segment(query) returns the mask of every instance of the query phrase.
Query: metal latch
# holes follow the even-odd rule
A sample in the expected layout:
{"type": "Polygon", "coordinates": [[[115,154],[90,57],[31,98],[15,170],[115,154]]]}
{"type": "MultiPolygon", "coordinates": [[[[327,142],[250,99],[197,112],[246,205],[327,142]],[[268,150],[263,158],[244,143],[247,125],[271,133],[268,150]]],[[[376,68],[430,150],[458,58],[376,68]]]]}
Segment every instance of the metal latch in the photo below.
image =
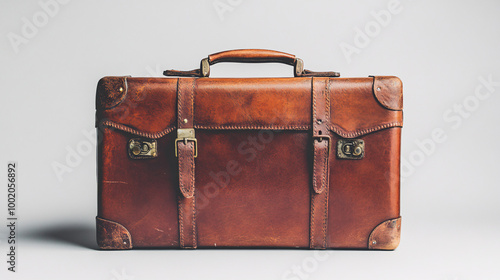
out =
{"type": "Polygon", "coordinates": [[[194,143],[194,158],[196,158],[198,154],[198,151],[197,140],[195,137],[195,133],[194,129],[190,128],[192,129],[177,129],[177,138],[175,141],[175,156],[178,157],[178,143],[179,141],[183,141],[186,146],[188,141],[193,141],[194,143]]]}
{"type": "Polygon", "coordinates": [[[365,145],[364,140],[358,139],[339,139],[337,143],[337,154],[338,158],[345,159],[361,159],[364,157],[365,149],[365,145]]]}
{"type": "Polygon", "coordinates": [[[128,150],[129,156],[133,159],[142,159],[153,158],[157,157],[157,141],[152,139],[133,138],[129,141],[128,146],[128,150]]]}

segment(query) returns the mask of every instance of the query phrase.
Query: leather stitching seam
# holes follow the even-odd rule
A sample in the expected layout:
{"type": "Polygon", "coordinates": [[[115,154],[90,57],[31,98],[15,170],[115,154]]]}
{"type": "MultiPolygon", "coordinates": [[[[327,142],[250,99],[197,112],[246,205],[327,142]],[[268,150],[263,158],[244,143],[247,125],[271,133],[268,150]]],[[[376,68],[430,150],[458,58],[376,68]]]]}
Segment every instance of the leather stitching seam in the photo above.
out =
{"type": "Polygon", "coordinates": [[[355,130],[356,131],[349,132],[341,127],[337,125],[333,125],[329,127],[330,130],[335,133],[343,137],[350,138],[356,137],[362,135],[363,135],[380,130],[393,127],[402,127],[404,123],[400,122],[389,122],[391,123],[382,124],[371,128],[355,130]]]}
{"type": "Polygon", "coordinates": [[[180,195],[178,198],[178,202],[179,220],[179,230],[180,242],[180,246],[181,248],[184,247],[184,243],[183,228],[183,211],[182,207],[183,203],[182,199],[183,199],[180,195]]]}
{"type": "Polygon", "coordinates": [[[110,127],[133,134],[139,136],[148,138],[153,139],[157,139],[162,137],[168,134],[173,131],[176,127],[175,125],[167,127],[167,128],[159,132],[152,133],[140,131],[141,130],[134,129],[125,125],[113,122],[109,120],[105,120],[100,123],[104,126],[109,127],[110,127]]]}
{"type": "MultiPolygon", "coordinates": [[[[109,120],[105,120],[100,122],[103,126],[110,127],[133,134],[135,135],[152,139],[157,139],[169,134],[176,129],[177,125],[172,125],[161,131],[152,133],[141,131],[109,120]]],[[[233,126],[232,125],[220,126],[194,125],[194,128],[199,129],[229,130],[233,129],[236,130],[257,130],[261,129],[276,130],[288,130],[307,131],[311,127],[307,125],[301,126],[233,126]]],[[[330,125],[329,129],[336,134],[346,138],[351,138],[388,128],[395,127],[403,127],[403,122],[391,122],[385,124],[379,125],[375,127],[364,129],[355,130],[350,132],[337,125],[330,125]]]]}

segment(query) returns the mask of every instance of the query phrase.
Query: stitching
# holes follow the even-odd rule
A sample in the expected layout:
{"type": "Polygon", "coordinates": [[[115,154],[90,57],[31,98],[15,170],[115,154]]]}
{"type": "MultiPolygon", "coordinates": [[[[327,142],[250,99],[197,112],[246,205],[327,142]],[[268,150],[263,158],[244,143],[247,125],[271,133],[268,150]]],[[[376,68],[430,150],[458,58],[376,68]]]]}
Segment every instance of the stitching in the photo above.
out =
{"type": "MultiPolygon", "coordinates": [[[[260,129],[279,130],[292,130],[305,131],[310,129],[310,125],[274,126],[239,126],[227,125],[221,126],[199,125],[195,125],[194,128],[199,129],[228,130],[256,130],[260,129]]],[[[108,120],[101,121],[101,125],[114,128],[120,130],[136,135],[152,139],[158,139],[168,134],[174,130],[177,126],[172,125],[161,131],[152,133],[146,132],[131,128],[125,125],[108,120]]],[[[331,131],[345,138],[350,138],[392,127],[403,127],[403,122],[391,122],[385,124],[379,125],[375,127],[364,129],[355,130],[350,132],[335,124],[332,124],[329,128],[331,131]]]]}
{"type": "Polygon", "coordinates": [[[191,143],[191,141],[188,145],[192,155],[189,157],[191,165],[191,180],[189,186],[189,194],[190,196],[194,196],[194,186],[195,179],[194,175],[195,171],[194,160],[194,143],[191,143]],[[193,191],[193,194],[190,193],[192,193],[193,191]]]}
{"type": "Polygon", "coordinates": [[[183,204],[182,197],[179,196],[178,201],[179,220],[179,222],[180,228],[179,226],[180,244],[181,248],[185,247],[184,246],[183,226],[183,211],[182,206],[183,204]]]}
{"type": "Polygon", "coordinates": [[[315,212],[315,206],[316,194],[313,189],[311,205],[311,216],[310,235],[310,247],[314,248],[314,232],[315,218],[314,220],[315,212]]]}
{"type": "Polygon", "coordinates": [[[116,123],[112,121],[108,120],[101,121],[101,125],[114,128],[120,130],[136,135],[152,139],[157,139],[162,137],[168,134],[174,130],[176,126],[170,126],[163,130],[158,132],[153,133],[145,132],[135,129],[132,128],[122,124],[116,123]]]}
{"type": "Polygon", "coordinates": [[[343,137],[350,138],[366,134],[377,131],[383,129],[393,127],[402,127],[402,122],[392,122],[390,123],[383,124],[375,127],[365,129],[361,129],[350,132],[349,132],[337,125],[332,125],[329,129],[339,135],[343,137]]]}
{"type": "Polygon", "coordinates": [[[328,158],[328,143],[325,151],[324,154],[324,165],[322,175],[322,184],[320,189],[321,193],[326,187],[326,180],[327,176],[325,176],[327,172],[328,158]]]}
{"type": "MultiPolygon", "coordinates": [[[[192,200],[192,216],[193,214],[192,221],[192,239],[193,237],[192,244],[193,248],[197,248],[196,227],[196,212],[195,203],[196,199],[195,194],[195,157],[194,159],[195,148],[194,143],[190,143],[190,146],[192,146],[192,156],[190,157],[191,163],[191,174],[192,178],[191,182],[192,200]]],[[[191,120],[192,121],[192,125],[194,125],[194,114],[195,116],[194,107],[195,109],[194,102],[194,94],[195,80],[197,79],[192,79],[191,96],[190,94],[191,100],[190,99],[191,109],[191,114],[192,115],[188,116],[191,120]]]]}
{"type": "MultiPolygon", "coordinates": [[[[183,161],[184,157],[184,150],[178,148],[178,154],[179,174],[179,186],[181,190],[183,196],[186,197],[189,193],[188,189],[185,187],[183,181],[184,183],[183,177],[184,179],[184,172],[182,172],[182,166],[181,162],[183,161]]],[[[182,144],[183,143],[178,143],[178,145],[182,144]]]]}
{"type": "Polygon", "coordinates": [[[313,115],[312,122],[313,134],[316,134],[317,127],[316,122],[317,113],[316,102],[316,97],[314,83],[314,78],[311,78],[312,97],[314,99],[312,100],[313,106],[313,115]]]}
{"type": "MultiPolygon", "coordinates": [[[[188,184],[186,187],[183,183],[185,181],[183,180],[184,176],[184,172],[181,172],[181,170],[179,170],[179,180],[179,184],[182,191],[185,196],[194,196],[190,193],[193,192],[194,186],[194,169],[195,171],[194,162],[194,144],[190,142],[189,144],[188,142],[188,147],[192,152],[193,156],[189,157],[191,164],[191,172],[190,172],[192,176],[192,184],[188,184]]],[[[179,151],[179,162],[182,161],[180,157],[184,158],[183,154],[184,152],[181,148],[179,151]]],[[[179,164],[179,168],[181,168],[180,163],[179,164]]]]}
{"type": "Polygon", "coordinates": [[[183,114],[183,106],[182,97],[183,99],[182,90],[181,79],[178,79],[178,90],[177,95],[178,101],[178,114],[177,118],[178,123],[178,127],[181,127],[182,125],[182,119],[181,121],[183,114]]]}
{"type": "MultiPolygon", "coordinates": [[[[315,223],[315,210],[316,190],[315,192],[316,186],[316,158],[317,160],[316,153],[316,149],[314,145],[314,138],[313,140],[313,151],[314,155],[313,166],[313,190],[311,190],[312,194],[311,195],[311,210],[310,233],[310,247],[314,249],[314,237],[315,231],[314,233],[315,223]]],[[[312,76],[311,80],[312,108],[313,111],[312,114],[312,123],[313,135],[316,128],[316,124],[315,126],[316,120],[315,121],[316,113],[316,101],[314,87],[314,79],[312,76]]]]}
{"type": "Polygon", "coordinates": [[[253,125],[220,125],[216,126],[206,125],[194,125],[194,128],[201,129],[227,130],[231,129],[238,130],[257,130],[261,129],[278,130],[309,130],[311,126],[307,125],[297,125],[281,126],[271,125],[267,126],[253,125]]]}
{"type": "Polygon", "coordinates": [[[326,97],[326,118],[325,122],[328,123],[330,122],[330,85],[329,80],[330,82],[329,78],[325,83],[325,87],[326,93],[325,91],[326,97]]]}
{"type": "MultiPolygon", "coordinates": [[[[193,248],[195,248],[197,247],[196,228],[196,202],[195,191],[194,186],[193,187],[192,208],[193,213],[192,224],[192,230],[193,244],[193,248]]],[[[193,159],[193,185],[194,185],[194,157],[193,159]]]]}
{"type": "Polygon", "coordinates": [[[328,211],[328,192],[329,194],[328,188],[324,190],[324,194],[323,194],[325,198],[324,209],[323,230],[323,247],[326,248],[327,229],[328,211]]]}
{"type": "MultiPolygon", "coordinates": [[[[328,176],[329,176],[328,172],[329,168],[328,169],[329,159],[329,150],[328,143],[325,151],[324,170],[322,175],[323,177],[323,184],[322,189],[325,202],[324,205],[323,228],[323,242],[322,247],[326,249],[327,226],[327,222],[328,218],[327,214],[328,208],[328,199],[329,195],[328,187],[329,189],[328,182],[328,176]]],[[[326,113],[326,117],[325,124],[327,127],[330,119],[330,100],[329,79],[325,81],[326,109],[325,107],[326,113]]]]}
{"type": "Polygon", "coordinates": [[[190,99],[191,109],[191,114],[192,115],[188,116],[191,120],[192,121],[192,125],[194,125],[194,114],[195,116],[194,109],[194,95],[195,79],[192,79],[191,96],[190,94],[191,101],[190,99]]]}

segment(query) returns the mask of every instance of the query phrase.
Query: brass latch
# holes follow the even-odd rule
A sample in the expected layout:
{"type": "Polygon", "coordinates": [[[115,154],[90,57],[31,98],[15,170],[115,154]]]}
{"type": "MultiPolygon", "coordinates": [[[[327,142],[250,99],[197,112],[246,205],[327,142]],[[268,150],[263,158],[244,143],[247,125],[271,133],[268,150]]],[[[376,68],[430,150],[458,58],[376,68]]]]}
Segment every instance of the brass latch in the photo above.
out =
{"type": "Polygon", "coordinates": [[[194,158],[196,158],[198,154],[198,151],[197,140],[195,137],[195,133],[194,129],[177,129],[177,138],[175,141],[175,155],[177,158],[178,154],[178,141],[182,141],[187,145],[188,140],[189,141],[193,141],[194,143],[194,158]]]}
{"type": "Polygon", "coordinates": [[[157,142],[156,140],[148,139],[134,138],[129,141],[128,146],[128,150],[129,156],[133,159],[144,159],[153,158],[157,157],[157,142]]]}
{"type": "Polygon", "coordinates": [[[337,143],[337,154],[338,158],[345,159],[362,159],[364,156],[365,151],[365,147],[364,140],[358,139],[339,139],[337,143]]]}

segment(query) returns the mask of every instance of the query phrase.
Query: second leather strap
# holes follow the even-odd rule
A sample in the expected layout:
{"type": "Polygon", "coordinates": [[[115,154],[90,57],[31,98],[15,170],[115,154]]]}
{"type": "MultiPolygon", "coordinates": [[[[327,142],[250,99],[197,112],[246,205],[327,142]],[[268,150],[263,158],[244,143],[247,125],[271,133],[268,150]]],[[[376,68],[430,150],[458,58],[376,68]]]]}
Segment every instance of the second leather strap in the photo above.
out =
{"type": "Polygon", "coordinates": [[[178,203],[179,225],[179,243],[181,248],[197,248],[196,210],[195,189],[195,158],[197,155],[197,142],[195,137],[193,125],[194,117],[194,94],[195,78],[178,78],[177,95],[177,138],[175,142],[176,154],[178,158],[179,178],[179,194],[178,203]]]}
{"type": "Polygon", "coordinates": [[[331,139],[329,134],[330,112],[330,101],[329,78],[312,78],[312,119],[313,164],[310,217],[310,248],[317,249],[325,249],[327,245],[326,237],[327,238],[329,183],[329,159],[331,144],[331,139]]]}

